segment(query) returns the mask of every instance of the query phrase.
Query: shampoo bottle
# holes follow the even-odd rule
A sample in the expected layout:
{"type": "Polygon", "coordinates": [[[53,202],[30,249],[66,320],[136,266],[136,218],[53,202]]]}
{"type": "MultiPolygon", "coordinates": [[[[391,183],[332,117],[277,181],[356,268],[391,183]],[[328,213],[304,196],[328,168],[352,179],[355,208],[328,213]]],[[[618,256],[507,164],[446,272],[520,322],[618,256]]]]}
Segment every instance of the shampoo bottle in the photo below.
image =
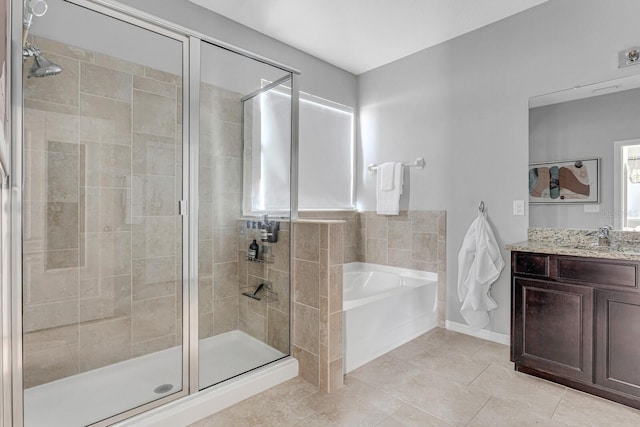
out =
{"type": "Polygon", "coordinates": [[[256,260],[258,256],[259,252],[259,247],[256,241],[256,239],[253,239],[253,241],[249,246],[248,255],[248,259],[252,260],[256,260]]]}

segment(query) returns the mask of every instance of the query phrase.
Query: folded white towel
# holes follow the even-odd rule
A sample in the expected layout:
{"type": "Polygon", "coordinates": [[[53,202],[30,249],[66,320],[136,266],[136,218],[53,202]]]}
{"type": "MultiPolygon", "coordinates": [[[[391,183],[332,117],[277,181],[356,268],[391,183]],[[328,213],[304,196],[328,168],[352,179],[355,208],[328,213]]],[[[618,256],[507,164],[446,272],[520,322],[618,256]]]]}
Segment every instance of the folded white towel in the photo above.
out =
{"type": "Polygon", "coordinates": [[[394,184],[395,162],[386,162],[379,166],[377,171],[379,175],[378,177],[379,189],[383,191],[390,191],[394,189],[394,184]]]}
{"type": "Polygon", "coordinates": [[[402,192],[403,164],[400,162],[391,162],[389,167],[389,163],[383,163],[378,171],[376,186],[377,204],[377,213],[384,215],[399,215],[399,202],[402,192]],[[391,190],[384,190],[385,186],[383,180],[387,180],[388,172],[385,177],[381,172],[385,169],[385,168],[393,167],[393,169],[391,190]]]}

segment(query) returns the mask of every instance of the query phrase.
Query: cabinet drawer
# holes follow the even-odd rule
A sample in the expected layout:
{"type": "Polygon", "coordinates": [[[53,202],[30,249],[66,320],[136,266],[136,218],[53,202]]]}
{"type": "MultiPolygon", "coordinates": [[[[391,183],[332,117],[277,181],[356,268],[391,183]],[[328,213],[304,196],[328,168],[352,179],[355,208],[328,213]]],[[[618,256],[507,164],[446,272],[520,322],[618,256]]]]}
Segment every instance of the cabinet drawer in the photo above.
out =
{"type": "Polygon", "coordinates": [[[550,256],[545,254],[539,254],[516,252],[513,255],[513,270],[514,274],[542,277],[548,277],[549,275],[550,256]]]}
{"type": "Polygon", "coordinates": [[[559,257],[557,261],[557,280],[563,280],[600,285],[612,287],[637,288],[637,265],[634,263],[628,263],[617,261],[610,261],[599,259],[583,259],[559,257]]]}

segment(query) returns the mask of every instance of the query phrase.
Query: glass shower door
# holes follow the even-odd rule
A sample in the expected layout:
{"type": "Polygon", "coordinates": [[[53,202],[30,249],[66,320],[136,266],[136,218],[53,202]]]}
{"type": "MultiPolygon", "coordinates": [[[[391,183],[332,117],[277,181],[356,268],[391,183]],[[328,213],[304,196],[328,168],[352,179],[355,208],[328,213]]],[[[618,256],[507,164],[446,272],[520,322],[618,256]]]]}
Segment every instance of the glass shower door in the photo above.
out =
{"type": "Polygon", "coordinates": [[[198,294],[199,324],[198,349],[199,389],[205,388],[289,355],[289,325],[290,321],[289,298],[289,222],[291,207],[289,192],[291,133],[291,97],[281,96],[277,105],[259,101],[271,82],[280,82],[292,78],[288,72],[202,41],[200,46],[199,131],[199,179],[198,262],[199,284],[198,294]],[[287,177],[282,183],[266,190],[282,202],[279,210],[262,209],[248,212],[243,209],[243,184],[255,177],[256,165],[262,165],[262,172],[287,177]],[[255,158],[250,158],[248,149],[256,145],[250,140],[253,136],[258,140],[275,128],[284,126],[284,131],[269,149],[257,149],[255,158]],[[249,257],[249,247],[255,239],[260,248],[255,256],[249,257]],[[268,164],[266,153],[279,156],[279,163],[268,164]],[[264,215],[268,215],[269,237],[263,235],[264,215]],[[246,107],[254,102],[257,108],[246,107]]]}
{"type": "Polygon", "coordinates": [[[177,209],[183,193],[183,151],[182,110],[184,41],[158,29],[140,27],[66,2],[50,1],[47,15],[35,18],[25,45],[35,54],[24,62],[24,100],[23,283],[22,301],[24,413],[25,426],[85,426],[152,402],[172,399],[186,393],[183,342],[183,219],[177,209]],[[42,58],[59,67],[50,72],[37,69],[44,67],[42,58]],[[41,71],[44,78],[31,78],[41,71]]]}

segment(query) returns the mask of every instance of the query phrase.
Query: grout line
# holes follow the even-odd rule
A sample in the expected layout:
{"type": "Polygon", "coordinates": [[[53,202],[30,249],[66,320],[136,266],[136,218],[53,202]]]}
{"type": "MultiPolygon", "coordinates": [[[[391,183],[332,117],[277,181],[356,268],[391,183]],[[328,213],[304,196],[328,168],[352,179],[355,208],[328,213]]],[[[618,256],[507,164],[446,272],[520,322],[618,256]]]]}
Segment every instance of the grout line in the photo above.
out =
{"type": "Polygon", "coordinates": [[[296,304],[309,308],[314,309],[320,311],[320,308],[318,307],[309,306],[309,305],[296,301],[291,301],[295,304],[296,304]]]}
{"type": "Polygon", "coordinates": [[[491,400],[495,398],[495,397],[491,395],[491,396],[484,404],[474,415],[466,424],[467,425],[469,425],[479,414],[488,404],[491,400]]]}
{"type": "Polygon", "coordinates": [[[475,382],[480,376],[486,372],[493,363],[494,362],[489,362],[485,368],[471,381],[466,385],[469,386],[475,382]]]}
{"type": "Polygon", "coordinates": [[[472,359],[476,357],[474,356],[477,356],[479,352],[483,350],[483,349],[489,345],[489,342],[485,342],[487,343],[484,343],[471,355],[470,356],[472,359]]]}
{"type": "Polygon", "coordinates": [[[565,397],[566,394],[569,388],[565,387],[563,392],[555,407],[551,416],[550,418],[552,421],[561,403],[565,397]]]}

